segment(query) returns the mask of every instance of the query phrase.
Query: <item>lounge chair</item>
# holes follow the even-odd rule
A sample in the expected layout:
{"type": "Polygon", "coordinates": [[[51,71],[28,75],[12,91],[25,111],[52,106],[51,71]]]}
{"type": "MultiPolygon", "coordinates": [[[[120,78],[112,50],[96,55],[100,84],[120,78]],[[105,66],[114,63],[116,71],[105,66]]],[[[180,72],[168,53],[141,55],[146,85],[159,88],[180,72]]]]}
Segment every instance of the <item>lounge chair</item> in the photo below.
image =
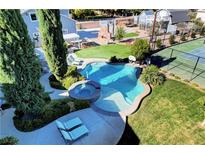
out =
{"type": "Polygon", "coordinates": [[[71,143],[84,136],[84,135],[88,135],[89,132],[86,126],[82,125],[83,126],[78,127],[71,131],[60,130],[61,133],[66,142],[71,143]]]}
{"type": "Polygon", "coordinates": [[[83,63],[83,60],[79,59],[76,54],[72,53],[74,54],[71,54],[69,55],[71,59],[77,62],[83,63]]]}
{"type": "Polygon", "coordinates": [[[67,56],[67,64],[70,65],[75,65],[79,66],[80,64],[80,62],[75,61],[70,58],[70,56],[67,56]]]}
{"type": "Polygon", "coordinates": [[[56,121],[57,128],[61,130],[66,130],[64,131],[69,130],[70,130],[75,128],[81,125],[82,123],[82,122],[77,116],[76,118],[69,120],[68,121],[63,123],[57,120],[56,121]]]}
{"type": "Polygon", "coordinates": [[[66,130],[70,130],[81,125],[82,125],[82,120],[81,122],[80,118],[76,117],[76,118],[70,120],[66,122],[64,122],[64,127],[65,125],[66,130]]]}

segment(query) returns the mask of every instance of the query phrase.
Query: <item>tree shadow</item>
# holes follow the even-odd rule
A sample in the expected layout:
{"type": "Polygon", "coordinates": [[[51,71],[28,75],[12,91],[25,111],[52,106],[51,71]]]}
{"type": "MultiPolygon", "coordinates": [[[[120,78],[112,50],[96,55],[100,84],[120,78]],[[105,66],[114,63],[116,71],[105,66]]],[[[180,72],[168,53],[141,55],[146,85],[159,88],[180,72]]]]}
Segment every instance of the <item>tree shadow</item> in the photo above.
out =
{"type": "Polygon", "coordinates": [[[132,128],[128,123],[127,121],[126,124],[124,132],[120,140],[117,145],[138,145],[140,144],[140,140],[136,133],[134,132],[132,128]]]}
{"type": "Polygon", "coordinates": [[[151,63],[159,67],[163,67],[170,64],[172,62],[176,60],[176,57],[168,58],[157,55],[155,55],[151,57],[151,63]]]}

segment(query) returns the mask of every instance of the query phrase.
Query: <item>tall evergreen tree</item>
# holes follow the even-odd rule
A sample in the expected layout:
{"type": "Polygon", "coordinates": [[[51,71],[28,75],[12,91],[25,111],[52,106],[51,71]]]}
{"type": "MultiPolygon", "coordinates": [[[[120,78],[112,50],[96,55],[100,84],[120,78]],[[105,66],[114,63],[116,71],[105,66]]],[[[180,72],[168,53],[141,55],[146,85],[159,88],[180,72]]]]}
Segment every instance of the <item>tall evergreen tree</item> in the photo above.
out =
{"type": "Polygon", "coordinates": [[[41,35],[42,41],[42,45],[45,52],[46,59],[48,63],[49,67],[51,71],[55,76],[58,80],[64,79],[63,78],[67,71],[66,54],[66,49],[64,45],[64,41],[62,31],[62,25],[60,19],[60,11],[58,10],[37,10],[37,15],[39,22],[39,27],[41,35]]]}
{"type": "Polygon", "coordinates": [[[22,111],[28,114],[32,114],[36,115],[40,114],[42,110],[45,103],[44,100],[44,94],[42,86],[40,84],[39,80],[41,72],[41,67],[37,57],[34,52],[34,48],[30,38],[29,37],[27,29],[19,10],[0,10],[0,72],[5,76],[9,77],[10,80],[5,84],[3,85],[3,89],[6,101],[7,101],[15,106],[17,110],[22,111]]]}

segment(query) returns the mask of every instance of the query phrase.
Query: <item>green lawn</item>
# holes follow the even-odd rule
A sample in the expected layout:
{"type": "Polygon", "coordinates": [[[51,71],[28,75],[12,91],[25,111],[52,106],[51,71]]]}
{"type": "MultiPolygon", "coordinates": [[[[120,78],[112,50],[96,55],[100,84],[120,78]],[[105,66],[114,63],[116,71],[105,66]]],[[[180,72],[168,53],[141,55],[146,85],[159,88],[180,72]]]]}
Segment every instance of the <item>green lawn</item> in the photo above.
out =
{"type": "Polygon", "coordinates": [[[76,51],[77,56],[81,57],[82,58],[108,58],[108,59],[113,56],[117,56],[119,58],[124,58],[128,57],[131,53],[130,47],[126,45],[112,44],[111,45],[107,45],[94,47],[83,49],[77,52],[76,51]]]}
{"type": "Polygon", "coordinates": [[[198,128],[198,123],[203,121],[203,107],[197,104],[196,100],[205,95],[205,94],[187,85],[177,81],[171,80],[167,80],[164,85],[154,88],[150,96],[149,96],[143,101],[141,106],[139,110],[135,113],[128,117],[128,124],[125,132],[119,144],[175,144],[205,144],[205,129],[198,128]]]}
{"type": "Polygon", "coordinates": [[[139,35],[136,33],[126,33],[124,36],[124,38],[135,37],[139,35]]]}

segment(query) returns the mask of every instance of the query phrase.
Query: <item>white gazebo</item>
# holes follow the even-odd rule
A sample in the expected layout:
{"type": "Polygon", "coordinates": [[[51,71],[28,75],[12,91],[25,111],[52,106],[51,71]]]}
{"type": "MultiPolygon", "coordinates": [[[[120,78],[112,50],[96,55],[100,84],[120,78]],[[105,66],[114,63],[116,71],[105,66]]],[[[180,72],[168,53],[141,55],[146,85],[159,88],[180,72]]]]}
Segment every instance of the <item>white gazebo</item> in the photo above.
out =
{"type": "Polygon", "coordinates": [[[71,43],[73,45],[78,47],[79,49],[81,45],[80,45],[82,41],[81,39],[80,41],[80,36],[78,34],[74,33],[70,33],[68,34],[64,34],[63,37],[65,41],[71,43]]]}

